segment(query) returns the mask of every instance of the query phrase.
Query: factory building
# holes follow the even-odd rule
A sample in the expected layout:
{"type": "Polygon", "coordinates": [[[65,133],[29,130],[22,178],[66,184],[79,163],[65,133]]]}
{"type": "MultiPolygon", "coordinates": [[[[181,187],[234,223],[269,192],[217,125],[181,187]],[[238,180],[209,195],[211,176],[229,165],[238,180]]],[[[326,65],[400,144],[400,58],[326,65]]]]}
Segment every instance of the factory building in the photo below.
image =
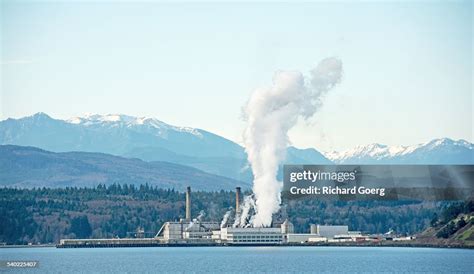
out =
{"type": "MultiPolygon", "coordinates": [[[[362,233],[357,231],[349,231],[348,226],[342,225],[333,226],[329,225],[318,225],[312,224],[310,227],[310,233],[295,233],[293,224],[287,219],[280,225],[274,223],[274,227],[263,227],[259,228],[251,227],[234,227],[226,226],[225,220],[221,226],[221,223],[210,221],[202,221],[200,216],[192,220],[191,209],[191,188],[187,186],[186,193],[186,206],[185,217],[177,221],[171,221],[164,223],[154,238],[144,238],[145,231],[140,227],[135,234],[136,238],[108,239],[61,239],[59,247],[140,247],[174,245],[204,245],[208,246],[219,245],[297,245],[326,243],[358,242],[379,242],[383,240],[402,241],[409,241],[414,239],[414,237],[397,237],[392,235],[392,231],[382,235],[362,235],[362,233]]],[[[240,207],[241,191],[238,186],[236,189],[236,214],[240,214],[240,207]]]]}
{"type": "MultiPolygon", "coordinates": [[[[215,222],[205,222],[195,219],[191,221],[191,190],[188,186],[186,193],[186,218],[176,222],[166,222],[161,228],[155,237],[162,240],[166,243],[193,242],[200,242],[211,241],[226,244],[282,244],[284,233],[293,233],[294,229],[293,224],[287,220],[283,223],[281,227],[261,228],[243,228],[225,227],[221,228],[219,223],[215,222]]],[[[236,207],[238,213],[240,209],[239,205],[241,196],[241,191],[239,187],[236,190],[236,207]]]]}
{"type": "Polygon", "coordinates": [[[162,238],[166,242],[175,242],[181,240],[191,239],[196,240],[202,239],[203,240],[210,240],[212,235],[212,231],[219,229],[219,223],[215,222],[203,222],[196,220],[192,222],[182,220],[178,222],[166,222],[161,228],[155,237],[156,238],[162,238]]]}
{"type": "MultiPolygon", "coordinates": [[[[280,227],[260,228],[249,228],[227,227],[223,227],[218,230],[213,231],[212,238],[215,242],[219,243],[228,244],[264,244],[268,245],[281,244],[283,241],[283,231],[289,231],[294,232],[293,224],[287,220],[280,227]]],[[[236,187],[236,213],[239,214],[240,212],[240,205],[241,191],[240,187],[236,187]]]]}
{"type": "Polygon", "coordinates": [[[211,240],[212,236],[212,231],[218,229],[219,229],[219,223],[215,222],[201,222],[197,221],[197,222],[190,224],[190,226],[186,228],[184,232],[183,233],[183,239],[198,240],[211,240]]]}
{"type": "Polygon", "coordinates": [[[281,233],[283,234],[294,233],[294,225],[287,219],[282,223],[281,228],[281,233]]]}
{"type": "Polygon", "coordinates": [[[284,243],[292,244],[293,243],[308,243],[325,242],[327,241],[327,237],[320,236],[317,232],[317,225],[312,224],[310,227],[310,233],[294,233],[293,228],[293,224],[287,220],[282,224],[282,232],[284,235],[284,243]],[[291,230],[286,228],[291,227],[291,230]]]}
{"type": "Polygon", "coordinates": [[[309,237],[307,242],[310,243],[321,243],[328,242],[328,239],[325,237],[323,237],[311,234],[314,236],[309,237]]]}
{"type": "Polygon", "coordinates": [[[286,234],[285,237],[285,242],[288,243],[304,243],[309,242],[310,237],[311,238],[318,237],[318,235],[312,234],[297,234],[293,233],[291,234],[286,234]]]}
{"type": "MultiPolygon", "coordinates": [[[[283,235],[281,232],[281,228],[238,228],[227,227],[219,229],[221,230],[214,235],[219,235],[218,241],[222,243],[233,244],[281,244],[283,241],[283,235]]],[[[216,239],[217,237],[213,238],[216,239]]]]}
{"type": "Polygon", "coordinates": [[[338,225],[334,226],[330,225],[316,225],[316,233],[314,234],[318,234],[320,236],[328,238],[334,238],[334,236],[339,235],[344,235],[348,234],[348,226],[344,225],[338,225]]]}
{"type": "MultiPolygon", "coordinates": [[[[311,243],[335,241],[355,241],[360,239],[360,233],[353,233],[348,230],[348,226],[311,225],[310,229],[310,233],[303,234],[294,232],[294,225],[287,219],[278,227],[257,228],[249,227],[244,228],[236,227],[223,227],[217,222],[201,221],[200,218],[194,219],[191,218],[191,188],[187,186],[186,195],[186,217],[178,221],[165,223],[154,238],[165,243],[181,243],[212,242],[222,244],[244,244],[256,244],[269,245],[299,243],[311,243]]],[[[236,213],[240,212],[241,189],[237,186],[236,191],[236,213]]]]}
{"type": "Polygon", "coordinates": [[[357,231],[348,231],[348,233],[335,235],[334,236],[333,238],[328,240],[328,242],[363,242],[367,240],[367,237],[363,236],[361,232],[357,231]]]}
{"type": "Polygon", "coordinates": [[[155,238],[162,239],[164,242],[169,243],[184,241],[194,241],[199,240],[210,241],[212,237],[212,231],[220,228],[220,224],[217,222],[204,222],[197,219],[191,220],[191,188],[187,186],[186,195],[186,218],[179,221],[173,222],[166,222],[161,228],[156,235],[155,238]]]}

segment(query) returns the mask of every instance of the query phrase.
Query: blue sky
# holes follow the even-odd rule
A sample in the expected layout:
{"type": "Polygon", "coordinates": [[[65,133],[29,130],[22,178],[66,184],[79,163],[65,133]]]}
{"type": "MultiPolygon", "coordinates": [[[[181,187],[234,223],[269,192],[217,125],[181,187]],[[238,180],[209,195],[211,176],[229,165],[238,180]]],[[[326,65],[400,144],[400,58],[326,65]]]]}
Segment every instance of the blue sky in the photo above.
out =
{"type": "Polygon", "coordinates": [[[86,113],[122,113],[137,116],[152,116],[171,124],[202,128],[240,142],[244,124],[241,118],[241,108],[255,88],[270,85],[274,71],[281,69],[308,72],[324,57],[338,56],[344,62],[344,78],[341,84],[326,97],[325,104],[309,124],[301,122],[290,133],[291,142],[298,147],[315,147],[322,150],[339,150],[374,142],[396,145],[416,144],[440,137],[461,138],[473,142],[473,99],[472,92],[473,66],[472,43],[473,10],[471,2],[413,2],[385,3],[351,2],[323,3],[184,3],[103,3],[55,2],[48,3],[1,1],[1,99],[0,119],[25,116],[42,111],[56,118],[68,118],[86,113]]]}

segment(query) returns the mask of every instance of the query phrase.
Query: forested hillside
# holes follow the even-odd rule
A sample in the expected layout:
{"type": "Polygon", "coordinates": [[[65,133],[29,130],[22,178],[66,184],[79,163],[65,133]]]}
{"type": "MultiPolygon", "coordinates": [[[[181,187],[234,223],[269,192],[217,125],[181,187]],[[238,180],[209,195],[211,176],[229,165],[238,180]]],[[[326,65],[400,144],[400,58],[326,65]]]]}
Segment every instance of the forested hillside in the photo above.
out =
{"type": "Polygon", "coordinates": [[[447,246],[465,246],[474,247],[474,200],[461,202],[453,203],[445,207],[438,216],[436,213],[431,221],[431,226],[420,234],[418,238],[418,242],[422,242],[447,246]]]}
{"type": "MultiPolygon", "coordinates": [[[[146,185],[135,186],[126,184],[122,185],[113,184],[109,186],[100,185],[94,188],[58,188],[24,189],[0,188],[0,241],[9,244],[46,243],[57,243],[60,238],[72,238],[133,237],[137,228],[142,226],[147,236],[153,236],[165,221],[178,219],[184,216],[184,193],[169,189],[160,189],[146,185]]],[[[334,202],[312,200],[284,201],[283,212],[274,218],[276,223],[287,216],[294,223],[296,232],[308,232],[310,223],[325,224],[348,224],[350,229],[370,233],[383,233],[393,228],[397,233],[417,233],[428,227],[435,213],[439,214],[442,205],[438,203],[405,202],[397,201],[386,202],[380,201],[334,202]]],[[[217,192],[192,192],[192,212],[195,217],[202,209],[205,213],[204,220],[220,221],[225,212],[235,204],[235,193],[227,191],[217,192]]]]}

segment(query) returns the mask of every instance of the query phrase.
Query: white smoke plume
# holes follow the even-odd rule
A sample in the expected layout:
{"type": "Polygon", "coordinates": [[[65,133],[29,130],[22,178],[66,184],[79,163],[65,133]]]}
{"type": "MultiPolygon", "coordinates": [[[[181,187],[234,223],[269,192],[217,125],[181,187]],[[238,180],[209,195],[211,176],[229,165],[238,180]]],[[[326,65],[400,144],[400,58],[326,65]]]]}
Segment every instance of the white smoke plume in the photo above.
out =
{"type": "Polygon", "coordinates": [[[196,220],[200,222],[205,215],[205,213],[202,209],[198,215],[195,220],[196,220]]]}
{"type": "MultiPolygon", "coordinates": [[[[233,226],[232,224],[232,226],[233,228],[240,227],[241,219],[242,214],[237,212],[236,210],[233,226]]],[[[240,206],[241,210],[243,207],[241,204],[240,206]]]]}
{"type": "Polygon", "coordinates": [[[221,228],[224,228],[226,226],[230,216],[232,212],[232,208],[230,208],[224,215],[220,225],[221,228]]]}
{"type": "Polygon", "coordinates": [[[186,229],[187,230],[191,229],[194,225],[197,222],[201,222],[201,219],[205,216],[205,212],[202,210],[201,210],[197,217],[195,219],[191,220],[189,224],[186,229]]]}
{"type": "Polygon", "coordinates": [[[240,214],[236,214],[235,219],[233,226],[234,228],[237,227],[245,227],[249,224],[251,224],[250,220],[249,222],[251,210],[255,210],[255,201],[253,195],[247,195],[249,196],[245,196],[243,202],[240,206],[240,214]]]}
{"type": "Polygon", "coordinates": [[[280,193],[283,184],[276,179],[279,166],[285,156],[286,149],[289,144],[288,132],[297,122],[300,117],[307,119],[313,116],[321,106],[324,95],[342,80],[342,62],[336,58],[326,58],[319,63],[317,67],[310,72],[310,79],[306,83],[302,73],[295,71],[279,71],[274,74],[272,86],[255,90],[244,108],[244,114],[247,121],[247,126],[244,132],[244,142],[249,161],[254,175],[253,190],[255,197],[255,214],[252,221],[254,227],[270,226],[272,221],[272,215],[278,211],[281,200],[280,193]]]}

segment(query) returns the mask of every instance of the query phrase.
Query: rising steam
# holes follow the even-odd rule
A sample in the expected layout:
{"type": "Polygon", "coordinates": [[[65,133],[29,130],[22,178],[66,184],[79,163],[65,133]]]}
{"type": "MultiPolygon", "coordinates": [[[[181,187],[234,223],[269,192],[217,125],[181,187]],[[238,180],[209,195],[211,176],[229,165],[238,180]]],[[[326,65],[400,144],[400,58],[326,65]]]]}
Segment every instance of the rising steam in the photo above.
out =
{"type": "Polygon", "coordinates": [[[202,219],[205,215],[205,213],[202,209],[199,214],[195,219],[191,220],[189,224],[186,229],[187,231],[191,229],[194,225],[196,223],[200,223],[202,219]]]}
{"type": "MultiPolygon", "coordinates": [[[[324,95],[337,84],[341,81],[342,73],[342,62],[336,58],[326,58],[319,63],[317,67],[310,72],[310,78],[306,83],[304,76],[298,71],[279,71],[274,74],[272,86],[255,90],[244,108],[244,112],[247,124],[244,134],[244,143],[254,177],[253,192],[255,196],[255,214],[250,221],[254,227],[271,226],[272,215],[278,211],[281,200],[280,193],[283,184],[276,179],[279,164],[284,160],[286,149],[289,145],[288,132],[297,122],[300,117],[307,119],[313,116],[321,106],[324,95]]],[[[240,226],[242,226],[244,210],[240,219],[240,226]]],[[[244,220],[247,221],[247,215],[244,220]]]]}
{"type": "Polygon", "coordinates": [[[228,208],[230,209],[225,213],[221,222],[220,227],[223,228],[226,226],[228,221],[230,217],[232,212],[232,208],[228,208]]]}
{"type": "Polygon", "coordinates": [[[243,203],[240,205],[240,209],[241,213],[235,215],[235,219],[234,222],[233,227],[247,227],[251,225],[252,224],[251,220],[252,216],[251,215],[253,209],[254,211],[255,207],[255,201],[253,195],[247,195],[249,196],[245,196],[243,203]]]}

